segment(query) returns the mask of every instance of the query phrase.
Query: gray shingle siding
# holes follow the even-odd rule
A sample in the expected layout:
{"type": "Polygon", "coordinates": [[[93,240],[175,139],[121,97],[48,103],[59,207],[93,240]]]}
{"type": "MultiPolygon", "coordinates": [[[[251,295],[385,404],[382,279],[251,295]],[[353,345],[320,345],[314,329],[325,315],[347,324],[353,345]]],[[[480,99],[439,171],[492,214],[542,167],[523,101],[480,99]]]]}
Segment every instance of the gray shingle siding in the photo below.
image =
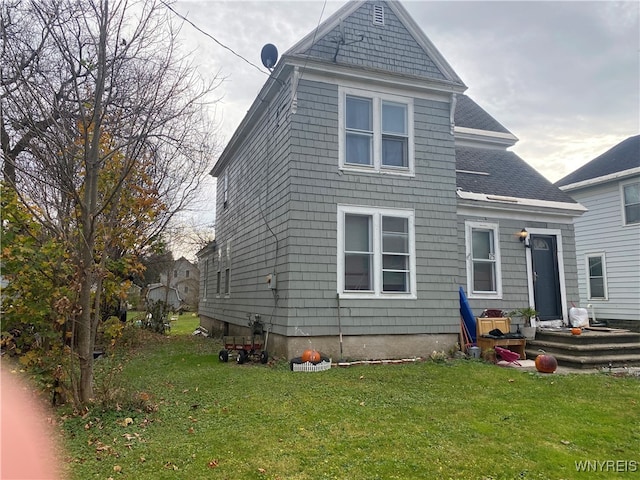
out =
{"type": "MultiPolygon", "coordinates": [[[[274,270],[274,264],[286,265],[288,242],[286,235],[289,214],[287,210],[290,179],[287,159],[290,151],[287,110],[291,97],[288,88],[284,88],[266,111],[258,125],[244,140],[241,146],[219,175],[216,201],[217,209],[216,239],[217,247],[225,258],[227,241],[230,241],[230,293],[216,296],[216,276],[218,268],[218,255],[214,253],[209,269],[208,298],[200,302],[200,313],[205,316],[246,326],[248,313],[258,313],[265,317],[273,312],[273,296],[265,281],[266,275],[274,270]],[[225,173],[229,179],[227,208],[224,207],[222,181],[225,173]],[[278,258],[276,258],[275,239],[267,227],[266,221],[278,238],[278,258]]],[[[271,320],[283,330],[286,318],[276,316],[271,320]]],[[[287,274],[277,279],[286,286],[287,274]]],[[[222,266],[222,283],[224,287],[224,266],[222,266]]],[[[286,306],[286,298],[281,303],[286,306]]]]}
{"type": "MultiPolygon", "coordinates": [[[[201,305],[201,313],[224,321],[245,324],[247,313],[258,313],[269,318],[273,309],[273,298],[261,279],[274,267],[275,241],[267,231],[256,204],[265,194],[269,177],[269,196],[264,211],[278,237],[279,257],[277,265],[279,298],[272,331],[290,336],[311,335],[335,335],[337,326],[337,204],[348,204],[390,208],[414,208],[416,222],[417,300],[378,299],[374,300],[341,300],[341,316],[344,334],[436,333],[457,331],[455,271],[457,267],[457,252],[451,248],[456,238],[455,157],[453,139],[449,130],[449,107],[447,103],[428,100],[414,99],[416,139],[415,143],[416,177],[401,177],[375,174],[341,173],[338,168],[338,89],[336,85],[302,79],[298,85],[298,112],[289,118],[289,135],[283,139],[287,144],[288,164],[275,157],[271,160],[267,178],[264,155],[276,148],[266,144],[264,128],[246,140],[236,157],[227,167],[230,180],[228,209],[218,208],[219,227],[216,240],[224,255],[227,238],[231,238],[231,296],[214,299],[215,307],[201,305]]],[[[210,275],[214,284],[216,268],[212,267],[210,275]]],[[[218,205],[222,205],[222,194],[219,188],[218,205]]]]}
{"type": "Polygon", "coordinates": [[[466,289],[467,277],[466,266],[465,221],[479,221],[498,224],[499,231],[500,253],[503,296],[500,300],[470,298],[469,302],[475,315],[480,315],[484,309],[500,309],[508,311],[529,305],[527,278],[526,251],[522,243],[517,239],[516,235],[523,227],[559,230],[562,241],[563,251],[562,259],[564,266],[566,297],[568,303],[573,301],[578,304],[577,274],[574,230],[572,224],[566,224],[517,220],[493,217],[484,217],[466,216],[460,215],[458,219],[458,255],[459,265],[458,284],[466,289]]]}
{"type": "Polygon", "coordinates": [[[410,75],[422,76],[442,80],[446,78],[402,24],[392,10],[381,2],[366,2],[350,16],[342,21],[342,28],[337,27],[321,38],[305,53],[313,57],[331,61],[336,57],[336,63],[381,70],[410,75]],[[372,25],[373,4],[383,5],[385,9],[385,26],[372,25]]]}
{"type": "MultiPolygon", "coordinates": [[[[509,309],[529,305],[525,247],[513,236],[524,226],[562,231],[567,299],[577,298],[576,267],[572,226],[511,220],[517,213],[505,210],[499,214],[479,202],[458,203],[456,187],[472,192],[563,202],[573,202],[511,152],[495,147],[474,148],[474,140],[456,148],[451,129],[451,94],[465,87],[420,34],[414,39],[415,25],[405,28],[397,16],[404,18],[404,11],[386,3],[373,1],[350,5],[342,23],[317,39],[308,52],[312,58],[305,74],[297,47],[273,71],[278,80],[269,80],[214,169],[218,177],[216,243],[224,258],[228,240],[231,246],[230,295],[215,295],[218,254],[212,253],[208,270],[208,298],[200,302],[202,316],[246,327],[249,314],[260,314],[275,334],[289,337],[338,336],[338,317],[345,335],[447,334],[454,342],[459,329],[458,286],[466,286],[465,219],[499,223],[504,301],[472,300],[472,306],[478,315],[485,307],[509,309]],[[346,206],[412,210],[415,230],[416,298],[362,297],[347,294],[338,300],[338,208],[346,206]],[[400,175],[340,167],[340,94],[373,90],[380,98],[415,95],[407,112],[413,110],[413,168],[400,175]],[[385,26],[372,25],[372,5],[385,4],[385,26]],[[300,76],[296,91],[296,110],[292,109],[291,81],[296,63],[300,76]],[[265,275],[276,272],[277,293],[266,287],[265,275]],[[229,200],[224,209],[222,181],[226,173],[229,179],[229,200]],[[410,76],[422,85],[411,93],[403,80],[410,76]],[[344,66],[352,66],[362,80],[346,75],[344,66]],[[456,170],[486,171],[489,176],[473,176],[456,170]],[[437,60],[447,77],[440,71],[421,45],[437,60]],[[493,219],[484,216],[486,212],[504,217],[493,219]],[[260,102],[260,98],[274,98],[268,105],[260,102]],[[345,36],[343,45],[337,44],[342,30],[345,36]],[[337,51],[336,62],[341,68],[333,68],[333,58],[337,51]],[[513,178],[526,178],[527,182],[514,182],[513,178]]],[[[508,131],[465,96],[458,104],[461,119],[470,128],[488,128],[504,134],[508,131]]],[[[552,221],[563,217],[541,214],[552,221]]]]}
{"type": "Polygon", "coordinates": [[[298,110],[291,123],[291,193],[289,226],[291,278],[288,291],[291,311],[289,330],[293,336],[301,324],[305,333],[311,335],[336,334],[337,316],[337,204],[392,208],[415,208],[418,300],[372,299],[344,299],[340,300],[343,330],[352,334],[429,333],[457,331],[456,289],[453,280],[457,266],[457,253],[453,247],[456,235],[455,158],[453,139],[449,130],[449,107],[447,103],[414,99],[415,119],[415,177],[340,172],[338,166],[338,86],[320,82],[301,80],[298,92],[298,110]]]}

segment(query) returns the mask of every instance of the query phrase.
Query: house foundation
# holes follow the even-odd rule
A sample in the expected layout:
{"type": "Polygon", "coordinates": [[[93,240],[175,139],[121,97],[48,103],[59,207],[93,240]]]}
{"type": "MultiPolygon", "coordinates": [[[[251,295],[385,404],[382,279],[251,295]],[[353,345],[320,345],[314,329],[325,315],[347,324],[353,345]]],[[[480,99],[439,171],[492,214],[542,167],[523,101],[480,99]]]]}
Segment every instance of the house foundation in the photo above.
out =
{"type": "MultiPolygon", "coordinates": [[[[378,335],[343,335],[341,343],[339,336],[303,336],[289,337],[282,335],[270,333],[267,348],[269,355],[283,357],[290,359],[300,356],[305,349],[313,349],[331,357],[333,361],[344,360],[371,360],[427,357],[435,351],[447,353],[456,348],[460,337],[456,334],[400,334],[378,335]]],[[[251,334],[249,327],[235,325],[201,315],[200,320],[201,325],[207,329],[211,337],[220,338],[225,335],[231,335],[238,336],[251,334]]]]}

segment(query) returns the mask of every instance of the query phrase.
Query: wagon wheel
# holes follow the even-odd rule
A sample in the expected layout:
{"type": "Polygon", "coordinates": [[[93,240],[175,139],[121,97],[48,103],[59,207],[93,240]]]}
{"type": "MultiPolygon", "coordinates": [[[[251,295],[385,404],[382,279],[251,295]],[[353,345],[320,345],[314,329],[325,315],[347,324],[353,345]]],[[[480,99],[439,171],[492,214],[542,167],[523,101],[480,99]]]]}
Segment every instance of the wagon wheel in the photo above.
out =
{"type": "Polygon", "coordinates": [[[262,364],[266,364],[268,361],[268,352],[263,350],[260,355],[260,361],[262,364]]]}
{"type": "Polygon", "coordinates": [[[247,361],[248,355],[246,351],[244,350],[240,350],[238,351],[237,360],[237,364],[243,364],[247,361]]]}
{"type": "Polygon", "coordinates": [[[225,349],[221,350],[220,351],[218,357],[220,362],[224,362],[224,363],[228,362],[229,354],[229,352],[225,349]]]}

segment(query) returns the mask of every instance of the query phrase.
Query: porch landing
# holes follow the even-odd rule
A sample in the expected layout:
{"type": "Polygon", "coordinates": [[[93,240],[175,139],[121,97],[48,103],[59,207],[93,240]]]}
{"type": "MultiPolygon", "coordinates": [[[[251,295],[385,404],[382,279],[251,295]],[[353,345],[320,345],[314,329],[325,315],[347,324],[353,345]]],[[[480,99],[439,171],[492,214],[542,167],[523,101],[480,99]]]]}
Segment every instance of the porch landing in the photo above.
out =
{"type": "Polygon", "coordinates": [[[534,359],[543,350],[557,359],[559,365],[579,369],[592,369],[606,367],[623,367],[640,366],[640,333],[619,329],[590,330],[585,328],[581,335],[572,335],[569,329],[537,329],[535,340],[528,340],[526,347],[527,358],[534,359]]]}

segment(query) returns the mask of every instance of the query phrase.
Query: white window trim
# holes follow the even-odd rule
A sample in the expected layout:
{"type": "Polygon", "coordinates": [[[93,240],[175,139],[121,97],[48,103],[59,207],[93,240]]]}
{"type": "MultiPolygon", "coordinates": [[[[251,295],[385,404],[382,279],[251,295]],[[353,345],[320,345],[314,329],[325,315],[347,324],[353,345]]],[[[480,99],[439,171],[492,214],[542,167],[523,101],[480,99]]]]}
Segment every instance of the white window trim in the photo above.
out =
{"type": "Polygon", "coordinates": [[[588,300],[599,301],[604,301],[608,300],[608,285],[606,267],[606,259],[605,252],[592,252],[585,254],[585,263],[587,296],[588,300]],[[591,288],[591,279],[589,263],[589,258],[601,257],[602,267],[603,287],[604,293],[604,297],[592,297],[591,288]]]}
{"type": "Polygon", "coordinates": [[[413,98],[396,95],[353,88],[349,87],[339,86],[338,91],[339,151],[339,169],[350,172],[373,173],[406,176],[415,176],[414,119],[414,111],[413,98]],[[349,164],[345,162],[345,150],[346,146],[345,135],[346,127],[345,114],[346,96],[351,95],[371,99],[373,112],[373,166],[349,164]],[[394,167],[382,165],[382,121],[381,116],[382,100],[407,105],[407,145],[408,167],[394,167]]]}
{"type": "Polygon", "coordinates": [[[205,301],[206,300],[208,293],[208,285],[209,281],[208,277],[209,273],[209,268],[210,258],[206,258],[204,264],[203,293],[202,297],[205,301]]]}
{"type": "Polygon", "coordinates": [[[227,239],[226,244],[226,257],[224,273],[224,282],[225,290],[224,294],[225,298],[230,298],[230,290],[231,284],[230,280],[231,268],[231,241],[227,239]]]}
{"type": "Polygon", "coordinates": [[[218,253],[217,257],[216,274],[216,298],[220,298],[222,290],[223,283],[222,278],[222,252],[220,247],[217,252],[218,253]]]}
{"type": "Polygon", "coordinates": [[[392,299],[417,299],[416,277],[415,232],[415,211],[411,209],[397,209],[344,205],[338,205],[337,240],[338,249],[337,268],[337,291],[340,298],[353,299],[369,299],[373,298],[392,299]],[[345,272],[344,251],[345,214],[368,215],[372,217],[373,269],[373,291],[344,291],[344,276],[345,272]],[[384,216],[399,217],[408,219],[409,261],[409,292],[382,292],[382,247],[381,218],[384,216]]]}
{"type": "Polygon", "coordinates": [[[228,205],[228,187],[229,183],[228,172],[225,172],[223,178],[223,210],[227,209],[228,205]]]}
{"type": "Polygon", "coordinates": [[[502,299],[502,284],[501,261],[500,244],[499,225],[495,223],[478,222],[466,221],[465,226],[466,269],[467,285],[467,297],[477,299],[502,299]],[[496,282],[496,292],[475,292],[473,286],[473,269],[472,246],[472,229],[485,229],[493,231],[494,239],[495,270],[496,282]]]}
{"type": "Polygon", "coordinates": [[[630,181],[622,182],[619,184],[620,198],[620,202],[622,225],[624,227],[639,227],[640,223],[636,222],[636,223],[627,223],[626,213],[624,193],[624,187],[633,184],[639,183],[640,181],[639,179],[635,179],[630,181]]]}

